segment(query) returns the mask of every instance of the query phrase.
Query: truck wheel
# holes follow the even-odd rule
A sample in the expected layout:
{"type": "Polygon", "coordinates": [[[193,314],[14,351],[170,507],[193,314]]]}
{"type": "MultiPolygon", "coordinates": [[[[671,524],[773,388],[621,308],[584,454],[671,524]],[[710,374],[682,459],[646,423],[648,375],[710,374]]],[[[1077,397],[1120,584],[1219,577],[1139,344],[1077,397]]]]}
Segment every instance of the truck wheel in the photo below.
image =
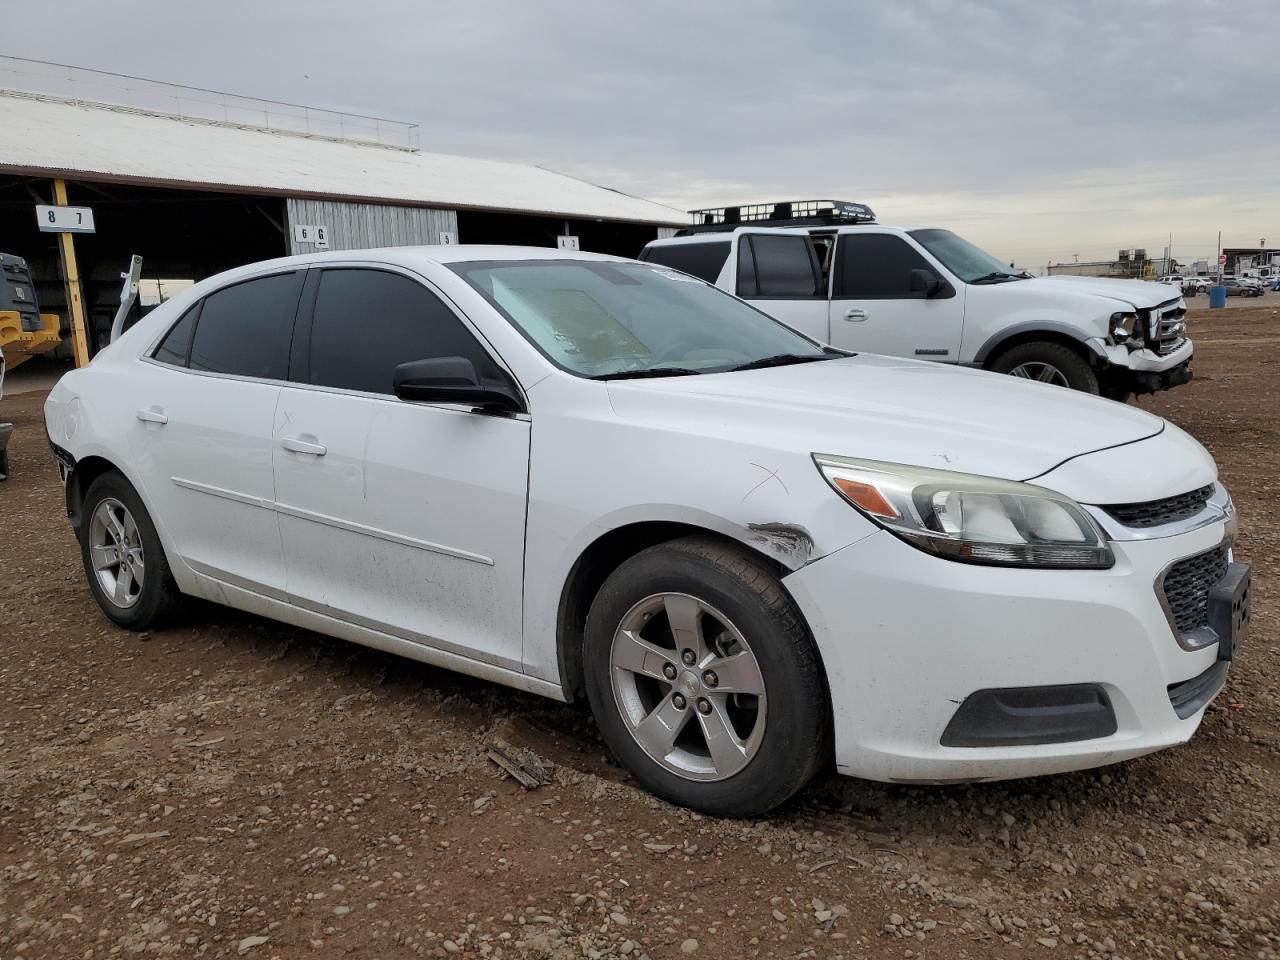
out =
{"type": "Polygon", "coordinates": [[[818,656],[801,615],[771,569],[750,554],[710,538],[690,537],[651,547],[626,561],[608,577],[593,602],[586,622],[584,660],[587,693],[601,733],[616,758],[644,787],[666,800],[716,816],[747,817],[763,814],[790,798],[808,782],[829,756],[830,702],[818,656]]]}
{"type": "Polygon", "coordinates": [[[119,626],[140,631],[161,624],[177,606],[181,595],[173,578],[153,523],[136,491],[120,473],[112,471],[102,475],[91,484],[84,498],[80,534],[82,560],[91,592],[106,616],[119,626]]]}
{"type": "Polygon", "coordinates": [[[1078,351],[1062,344],[1050,342],[1030,342],[1017,345],[999,355],[990,366],[991,371],[1065,387],[1096,395],[1100,394],[1098,377],[1085,358],[1078,351]]]}

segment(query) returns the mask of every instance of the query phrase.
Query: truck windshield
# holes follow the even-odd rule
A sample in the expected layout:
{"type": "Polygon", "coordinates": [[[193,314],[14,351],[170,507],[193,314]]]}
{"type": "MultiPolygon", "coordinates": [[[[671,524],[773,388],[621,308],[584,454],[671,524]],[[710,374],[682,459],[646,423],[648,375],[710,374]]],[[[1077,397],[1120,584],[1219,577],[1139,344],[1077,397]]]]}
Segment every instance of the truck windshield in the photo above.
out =
{"type": "Polygon", "coordinates": [[[966,283],[988,283],[1027,279],[1027,275],[1003,263],[984,251],[950,231],[943,229],[922,229],[910,231],[910,235],[960,279],[966,283]]]}
{"type": "Polygon", "coordinates": [[[827,359],[844,353],[832,351],[705,282],[662,266],[622,262],[555,260],[459,262],[449,267],[481,294],[548,358],[564,369],[582,377],[606,379],[689,375],[827,359]]]}

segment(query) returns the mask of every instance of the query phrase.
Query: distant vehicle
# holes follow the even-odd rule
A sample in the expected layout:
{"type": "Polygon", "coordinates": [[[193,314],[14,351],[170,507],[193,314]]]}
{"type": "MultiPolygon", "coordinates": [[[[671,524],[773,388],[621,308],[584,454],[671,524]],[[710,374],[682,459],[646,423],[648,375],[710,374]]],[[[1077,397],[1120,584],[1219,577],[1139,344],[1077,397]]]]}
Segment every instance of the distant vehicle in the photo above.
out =
{"type": "Polygon", "coordinates": [[[44,411],[91,595],[116,625],[146,631],[185,593],[566,702],[586,694],[605,742],[642,785],[668,800],[721,816],[755,816],[786,800],[831,760],[842,773],[902,784],[1023,777],[1108,764],[1187,742],[1223,685],[1248,619],[1249,566],[1232,561],[1237,516],[1209,453],[1175,425],[1138,408],[984,372],[842,351],[819,343],[705,282],[668,267],[557,249],[460,245],[315,254],[250,265],[203,281],[153,311],[50,392],[44,411]]]}
{"type": "Polygon", "coordinates": [[[1160,277],[1156,282],[1178,288],[1186,296],[1194,296],[1207,288],[1201,285],[1198,278],[1173,274],[1160,277]]]}
{"type": "Polygon", "coordinates": [[[1262,285],[1245,278],[1228,277],[1221,280],[1221,285],[1226,288],[1226,296],[1240,296],[1259,297],[1263,295],[1262,285]]]}
{"type": "Polygon", "coordinates": [[[649,242],[639,259],[676,268],[730,292],[806,334],[840,348],[974,367],[1124,400],[1133,393],[1152,393],[1189,382],[1193,345],[1186,334],[1185,303],[1180,291],[1146,281],[1068,276],[1032,277],[993,257],[947,229],[895,227],[877,223],[871,210],[861,203],[830,201],[799,201],[695,211],[699,222],[670,238],[649,242]]]}

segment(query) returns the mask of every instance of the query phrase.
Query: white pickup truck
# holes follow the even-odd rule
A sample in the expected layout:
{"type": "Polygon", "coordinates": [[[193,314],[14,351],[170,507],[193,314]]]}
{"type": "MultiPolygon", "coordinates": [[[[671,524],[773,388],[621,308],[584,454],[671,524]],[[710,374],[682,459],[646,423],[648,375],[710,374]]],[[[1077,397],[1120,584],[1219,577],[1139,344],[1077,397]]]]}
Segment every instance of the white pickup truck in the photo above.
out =
{"type": "Polygon", "coordinates": [[[960,364],[1038,380],[1122,400],[1135,393],[1151,393],[1189,382],[1193,346],[1186,334],[1184,299],[1175,288],[1146,281],[1057,276],[1037,279],[1008,266],[947,229],[894,227],[878,223],[867,206],[845,201],[796,201],[773,204],[694,211],[698,224],[646,245],[639,259],[682,270],[739,296],[763,311],[824,342],[843,349],[960,364]]]}

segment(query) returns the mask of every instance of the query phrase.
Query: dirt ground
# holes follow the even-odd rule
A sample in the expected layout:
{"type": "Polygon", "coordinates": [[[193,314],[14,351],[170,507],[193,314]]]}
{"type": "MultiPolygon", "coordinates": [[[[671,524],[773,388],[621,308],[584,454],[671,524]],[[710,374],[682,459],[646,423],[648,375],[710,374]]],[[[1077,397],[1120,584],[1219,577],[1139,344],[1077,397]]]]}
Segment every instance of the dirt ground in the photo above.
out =
{"type": "Polygon", "coordinates": [[[754,822],[719,822],[667,806],[639,791],[608,761],[586,706],[568,707],[216,607],[193,604],[182,625],[144,636],[111,627],[89,598],[40,421],[40,392],[6,399],[0,411],[19,428],[12,445],[14,475],[0,493],[0,959],[169,955],[220,957],[817,957],[878,958],[1050,957],[1275,958],[1280,948],[1280,628],[1274,600],[1280,549],[1280,293],[1265,298],[1211,313],[1204,298],[1194,300],[1195,382],[1140,403],[1191,430],[1215,455],[1243,516],[1237,554],[1255,564],[1256,620],[1224,691],[1190,745],[1112,768],[1020,782],[941,788],[890,787],[827,775],[775,816],[754,822]],[[555,782],[527,793],[485,759],[485,745],[497,734],[556,764],[555,782]]]}

